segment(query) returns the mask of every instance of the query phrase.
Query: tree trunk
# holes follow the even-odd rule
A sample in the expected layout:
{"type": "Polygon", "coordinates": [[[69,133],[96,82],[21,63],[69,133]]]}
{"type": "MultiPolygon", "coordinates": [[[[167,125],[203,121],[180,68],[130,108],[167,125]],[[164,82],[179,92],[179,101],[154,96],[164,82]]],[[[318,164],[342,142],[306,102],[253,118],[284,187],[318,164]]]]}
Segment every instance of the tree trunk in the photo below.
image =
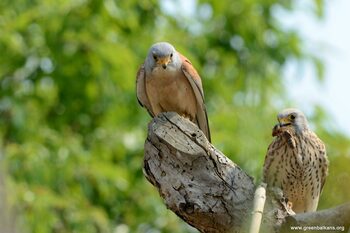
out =
{"type": "MultiPolygon", "coordinates": [[[[232,232],[248,232],[248,225],[251,217],[255,187],[253,179],[238,166],[210,144],[202,132],[195,124],[175,113],[168,112],[160,114],[149,123],[148,136],[145,143],[144,162],[144,176],[158,189],[160,196],[164,199],[166,206],[186,222],[202,232],[213,232],[217,233],[232,232]]],[[[281,191],[273,191],[273,195],[267,191],[267,204],[264,211],[262,230],[268,232],[290,231],[291,224],[301,225],[324,223],[323,219],[328,219],[330,224],[332,218],[340,220],[336,224],[344,226],[345,231],[349,226],[350,218],[350,204],[330,210],[296,215],[289,208],[281,191]],[[341,213],[347,217],[340,218],[341,213]]]]}
{"type": "Polygon", "coordinates": [[[239,232],[243,224],[244,220],[248,217],[254,193],[254,186],[253,179],[209,143],[203,134],[194,124],[174,113],[162,114],[149,124],[149,133],[145,145],[144,172],[147,179],[157,188],[167,207],[188,223],[202,232],[239,232]]]}

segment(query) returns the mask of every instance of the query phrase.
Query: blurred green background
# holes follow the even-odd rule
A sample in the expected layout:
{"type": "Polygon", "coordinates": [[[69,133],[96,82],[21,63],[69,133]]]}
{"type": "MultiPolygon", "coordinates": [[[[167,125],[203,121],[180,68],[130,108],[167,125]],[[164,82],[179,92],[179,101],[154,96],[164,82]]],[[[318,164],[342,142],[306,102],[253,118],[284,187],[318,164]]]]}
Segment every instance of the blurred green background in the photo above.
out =
{"type": "MultiPolygon", "coordinates": [[[[320,59],[305,49],[303,39],[297,31],[285,29],[272,12],[277,8],[288,12],[295,10],[293,0],[246,0],[226,1],[196,0],[191,18],[180,9],[168,10],[164,1],[130,0],[1,0],[0,5],[0,154],[1,167],[0,180],[1,205],[7,208],[0,208],[3,228],[16,226],[17,232],[54,233],[74,232],[78,233],[107,232],[121,233],[136,232],[196,232],[165,207],[156,190],[147,182],[142,173],[143,147],[147,132],[147,125],[151,118],[138,104],[135,95],[135,76],[138,68],[142,63],[151,44],[158,41],[168,41],[190,59],[202,77],[213,140],[213,144],[259,181],[266,149],[272,139],[271,130],[276,121],[276,113],[283,108],[293,106],[293,102],[286,94],[288,87],[284,85],[283,69],[288,59],[300,62],[308,61],[313,64],[322,82],[324,68],[320,59]]],[[[350,183],[350,146],[348,138],[327,123],[332,120],[321,106],[311,106],[308,116],[312,126],[327,145],[330,163],[330,173],[318,208],[327,208],[350,200],[350,189],[345,186],[350,183]]],[[[315,0],[309,14],[322,19],[324,4],[323,0],[315,0]]]]}

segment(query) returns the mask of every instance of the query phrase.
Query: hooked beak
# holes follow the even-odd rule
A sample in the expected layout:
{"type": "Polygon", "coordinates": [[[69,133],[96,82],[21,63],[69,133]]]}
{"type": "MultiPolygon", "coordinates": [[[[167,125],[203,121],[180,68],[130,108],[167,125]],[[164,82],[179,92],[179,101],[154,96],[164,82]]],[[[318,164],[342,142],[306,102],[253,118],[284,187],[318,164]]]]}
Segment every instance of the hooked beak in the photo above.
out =
{"type": "Polygon", "coordinates": [[[160,65],[164,68],[162,69],[166,69],[168,65],[170,62],[170,58],[168,55],[167,57],[163,57],[158,59],[157,61],[157,65],[160,65]]]}
{"type": "Polygon", "coordinates": [[[280,128],[281,127],[287,126],[291,125],[291,123],[289,119],[287,118],[278,118],[280,128]]]}

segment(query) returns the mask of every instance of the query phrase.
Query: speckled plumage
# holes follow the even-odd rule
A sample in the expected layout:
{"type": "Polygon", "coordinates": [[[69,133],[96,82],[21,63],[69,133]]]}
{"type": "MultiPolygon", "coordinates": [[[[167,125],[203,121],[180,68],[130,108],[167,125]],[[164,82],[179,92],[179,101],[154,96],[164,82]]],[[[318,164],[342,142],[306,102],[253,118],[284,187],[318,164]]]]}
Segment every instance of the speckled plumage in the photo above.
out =
{"type": "Polygon", "coordinates": [[[326,177],[328,173],[328,160],[326,154],[326,149],[324,143],[318,138],[316,134],[309,129],[307,121],[303,113],[296,109],[286,109],[278,115],[279,124],[274,127],[272,135],[276,137],[268,148],[267,154],[265,158],[263,177],[265,182],[271,187],[278,187],[282,189],[285,195],[292,204],[292,209],[297,213],[315,211],[317,208],[319,197],[325,182],[326,177]]]}

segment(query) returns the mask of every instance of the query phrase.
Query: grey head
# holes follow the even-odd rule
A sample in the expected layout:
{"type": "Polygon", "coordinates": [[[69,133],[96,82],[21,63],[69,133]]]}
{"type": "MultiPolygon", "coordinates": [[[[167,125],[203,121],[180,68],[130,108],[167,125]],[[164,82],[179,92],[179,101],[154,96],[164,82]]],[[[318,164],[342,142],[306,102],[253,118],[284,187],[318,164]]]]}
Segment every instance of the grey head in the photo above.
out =
{"type": "Polygon", "coordinates": [[[146,73],[150,73],[156,68],[161,68],[164,70],[170,69],[171,70],[180,69],[182,63],[179,54],[171,44],[166,42],[161,42],[153,44],[149,50],[147,57],[145,61],[145,65],[146,73]]]}
{"type": "Polygon", "coordinates": [[[293,108],[289,108],[281,111],[277,116],[278,122],[279,120],[279,126],[282,127],[290,127],[296,131],[294,132],[300,133],[304,131],[309,129],[307,120],[304,114],[300,110],[293,108]]]}

